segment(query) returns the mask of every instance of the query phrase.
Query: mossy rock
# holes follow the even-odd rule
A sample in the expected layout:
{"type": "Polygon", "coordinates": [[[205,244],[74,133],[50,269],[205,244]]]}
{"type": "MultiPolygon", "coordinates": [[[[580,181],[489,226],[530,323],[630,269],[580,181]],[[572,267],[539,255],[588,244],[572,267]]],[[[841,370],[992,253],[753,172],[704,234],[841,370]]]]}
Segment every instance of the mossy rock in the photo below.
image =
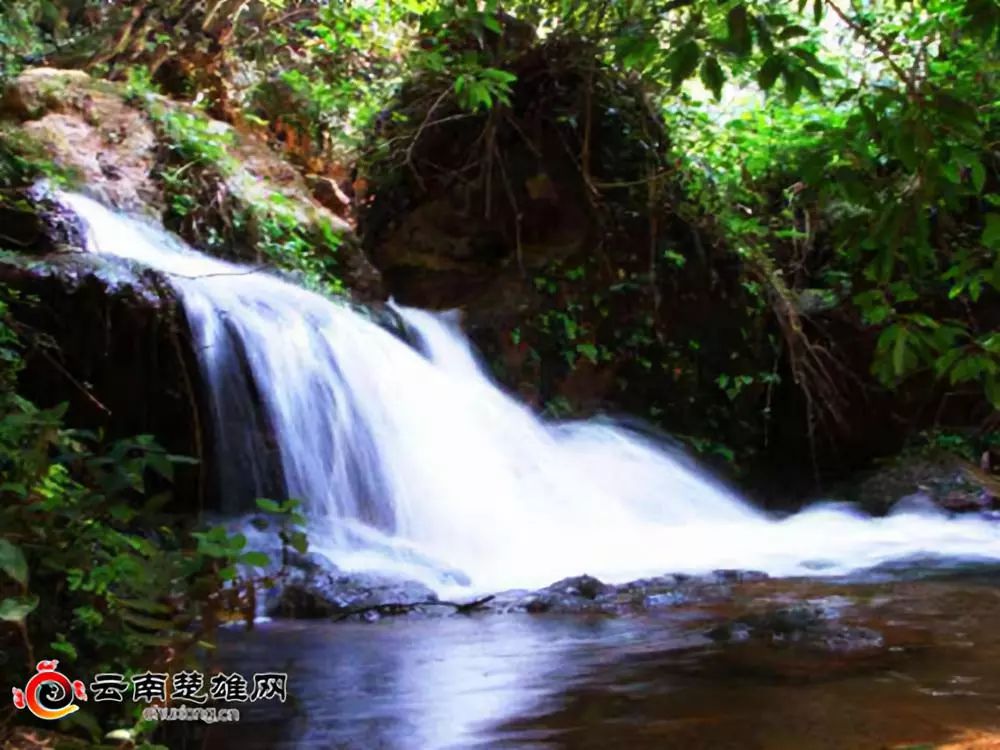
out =
{"type": "Polygon", "coordinates": [[[63,185],[86,192],[113,207],[158,218],[202,250],[232,259],[265,264],[302,273],[316,286],[366,299],[382,299],[378,274],[367,261],[348,224],[315,200],[304,178],[268,146],[264,139],[207,116],[195,107],[123,85],[95,79],[79,71],[40,68],[28,70],[9,83],[0,102],[0,154],[6,155],[0,181],[20,188],[37,178],[50,178],[63,185]]]}

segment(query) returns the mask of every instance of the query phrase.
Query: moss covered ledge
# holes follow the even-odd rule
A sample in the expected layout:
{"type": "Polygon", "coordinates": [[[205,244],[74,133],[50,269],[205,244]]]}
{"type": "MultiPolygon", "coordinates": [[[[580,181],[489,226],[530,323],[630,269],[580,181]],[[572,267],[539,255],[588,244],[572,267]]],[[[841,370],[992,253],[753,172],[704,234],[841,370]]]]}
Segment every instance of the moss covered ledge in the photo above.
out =
{"type": "Polygon", "coordinates": [[[6,187],[21,187],[42,176],[73,188],[82,189],[113,207],[154,217],[204,251],[234,260],[265,264],[296,273],[309,287],[363,301],[382,300],[379,274],[367,260],[349,225],[314,199],[303,177],[255,135],[211,118],[195,107],[160,96],[138,79],[121,85],[95,79],[79,71],[39,68],[27,70],[9,84],[0,101],[0,152],[16,174],[0,175],[6,187]]]}

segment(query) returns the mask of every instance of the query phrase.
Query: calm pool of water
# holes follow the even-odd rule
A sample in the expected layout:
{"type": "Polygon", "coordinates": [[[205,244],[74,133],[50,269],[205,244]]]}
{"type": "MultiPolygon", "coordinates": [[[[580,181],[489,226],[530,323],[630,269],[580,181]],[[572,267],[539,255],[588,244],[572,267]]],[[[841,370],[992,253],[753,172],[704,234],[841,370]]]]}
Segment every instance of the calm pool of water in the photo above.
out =
{"type": "Polygon", "coordinates": [[[291,700],[285,705],[248,704],[238,725],[213,725],[202,741],[211,748],[417,748],[519,747],[576,748],[753,748],[808,750],[812,748],[1000,748],[1000,586],[987,577],[977,580],[844,584],[809,581],[769,581],[738,586],[732,601],[673,608],[639,617],[606,618],[506,615],[387,621],[375,624],[267,623],[250,633],[230,633],[219,657],[228,667],[244,671],[288,671],[291,700]],[[854,652],[850,647],[817,648],[792,646],[774,639],[720,643],[707,635],[714,624],[745,614],[805,604],[836,610],[837,623],[876,630],[884,637],[881,647],[854,652]]]}

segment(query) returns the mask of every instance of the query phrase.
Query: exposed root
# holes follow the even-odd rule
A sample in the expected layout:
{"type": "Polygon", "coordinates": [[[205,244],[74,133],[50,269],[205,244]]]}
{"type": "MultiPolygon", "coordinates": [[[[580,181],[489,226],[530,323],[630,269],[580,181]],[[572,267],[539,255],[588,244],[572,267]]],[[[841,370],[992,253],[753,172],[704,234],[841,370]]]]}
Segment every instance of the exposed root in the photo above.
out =
{"type": "Polygon", "coordinates": [[[846,380],[858,381],[856,377],[830,349],[809,336],[804,329],[802,316],[795,303],[792,293],[767,254],[760,252],[754,255],[751,270],[771,293],[771,307],[781,332],[794,382],[800,390],[806,402],[807,434],[817,482],[819,478],[816,438],[816,426],[847,429],[849,425],[845,413],[848,399],[842,384],[846,380]]]}

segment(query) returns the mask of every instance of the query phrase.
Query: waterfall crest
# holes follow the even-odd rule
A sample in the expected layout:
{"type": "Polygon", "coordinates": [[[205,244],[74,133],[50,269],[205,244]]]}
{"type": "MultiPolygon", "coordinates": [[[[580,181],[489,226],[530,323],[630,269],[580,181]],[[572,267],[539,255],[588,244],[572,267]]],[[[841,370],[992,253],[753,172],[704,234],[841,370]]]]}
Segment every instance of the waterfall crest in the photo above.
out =
{"type": "Polygon", "coordinates": [[[473,590],[542,586],[564,576],[586,572],[612,582],[654,574],[728,567],[754,568],[780,575],[823,572],[837,573],[912,554],[929,553],[1000,558],[1000,525],[981,519],[909,514],[873,519],[833,506],[819,506],[783,520],[769,518],[658,443],[606,422],[545,422],[496,387],[482,370],[454,318],[407,308],[397,308],[420,342],[415,349],[355,311],[263,271],[217,260],[191,250],[165,231],[119,215],[84,196],[63,193],[58,198],[85,222],[91,252],[131,259],[167,274],[182,300],[207,389],[224,497],[251,499],[277,470],[289,497],[301,498],[313,525],[311,542],[341,566],[395,571],[445,590],[450,579],[440,571],[457,568],[470,578],[473,590]]]}

